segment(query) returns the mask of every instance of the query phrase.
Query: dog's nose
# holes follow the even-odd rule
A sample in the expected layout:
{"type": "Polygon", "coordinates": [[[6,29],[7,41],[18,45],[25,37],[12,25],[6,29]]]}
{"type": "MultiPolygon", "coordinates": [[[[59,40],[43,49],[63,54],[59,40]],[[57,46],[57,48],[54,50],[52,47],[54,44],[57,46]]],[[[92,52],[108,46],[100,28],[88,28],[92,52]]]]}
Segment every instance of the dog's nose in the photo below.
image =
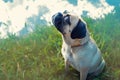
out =
{"type": "Polygon", "coordinates": [[[62,13],[59,12],[57,13],[56,14],[52,16],[52,21],[54,25],[56,22],[58,22],[56,23],[61,22],[63,16],[62,13]]]}
{"type": "Polygon", "coordinates": [[[59,12],[55,14],[52,16],[52,19],[54,19],[57,18],[55,19],[62,17],[63,16],[62,13],[59,12]]]}
{"type": "Polygon", "coordinates": [[[63,17],[62,13],[59,12],[57,13],[56,14],[52,16],[52,21],[55,26],[58,27],[58,25],[60,25],[62,23],[63,17]]]}
{"type": "Polygon", "coordinates": [[[61,17],[63,16],[62,13],[58,12],[56,15],[56,16],[61,17]]]}
{"type": "Polygon", "coordinates": [[[63,16],[61,12],[56,13],[54,16],[57,17],[62,17],[63,16]]]}

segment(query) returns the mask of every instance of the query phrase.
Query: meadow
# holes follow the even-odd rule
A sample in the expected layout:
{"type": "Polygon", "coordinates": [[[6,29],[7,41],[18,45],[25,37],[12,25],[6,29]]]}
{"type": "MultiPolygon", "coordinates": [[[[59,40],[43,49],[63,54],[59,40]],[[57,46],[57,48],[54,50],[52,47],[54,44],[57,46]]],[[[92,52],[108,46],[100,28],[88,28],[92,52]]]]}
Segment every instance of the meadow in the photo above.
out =
{"type": "MultiPolygon", "coordinates": [[[[60,51],[62,42],[61,36],[59,32],[53,27],[55,26],[36,26],[36,27],[35,31],[29,34],[22,37],[17,37],[14,35],[9,35],[9,38],[0,40],[0,80],[79,80],[79,75],[77,71],[72,68],[70,68],[70,71],[71,73],[65,77],[64,75],[65,71],[64,66],[64,61],[60,51]]],[[[96,20],[98,21],[93,20],[89,18],[84,18],[87,23],[88,23],[88,27],[91,33],[91,35],[95,40],[102,53],[102,55],[104,58],[106,62],[106,67],[103,73],[97,77],[96,77],[92,80],[120,80],[120,25],[119,20],[114,14],[114,17],[112,17],[113,15],[111,14],[107,16],[105,17],[107,18],[96,20]]]]}

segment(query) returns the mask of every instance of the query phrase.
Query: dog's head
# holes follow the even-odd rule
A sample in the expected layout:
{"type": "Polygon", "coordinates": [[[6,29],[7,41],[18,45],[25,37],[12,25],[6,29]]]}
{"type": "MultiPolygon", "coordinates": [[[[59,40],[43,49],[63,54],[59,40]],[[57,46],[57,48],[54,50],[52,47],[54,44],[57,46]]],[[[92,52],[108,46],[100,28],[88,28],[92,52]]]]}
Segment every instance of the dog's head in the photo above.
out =
{"type": "Polygon", "coordinates": [[[87,32],[86,27],[86,23],[84,21],[74,14],[72,14],[68,12],[65,12],[61,13],[59,12],[55,14],[52,16],[52,21],[55,26],[57,29],[57,30],[61,32],[63,36],[70,34],[68,35],[73,39],[81,39],[85,37],[86,35],[86,30],[87,32]]]}

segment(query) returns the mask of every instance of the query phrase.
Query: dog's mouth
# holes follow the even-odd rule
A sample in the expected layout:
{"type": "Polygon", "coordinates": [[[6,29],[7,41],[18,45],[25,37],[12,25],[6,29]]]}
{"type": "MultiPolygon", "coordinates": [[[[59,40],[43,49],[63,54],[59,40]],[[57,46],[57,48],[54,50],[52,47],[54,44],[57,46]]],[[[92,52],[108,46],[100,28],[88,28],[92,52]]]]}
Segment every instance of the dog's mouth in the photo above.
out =
{"type": "Polygon", "coordinates": [[[70,15],[68,14],[67,13],[64,17],[62,13],[59,12],[57,13],[56,14],[52,16],[52,22],[59,31],[63,34],[64,34],[64,32],[63,27],[68,24],[69,25],[71,25],[70,19],[70,15]]]}

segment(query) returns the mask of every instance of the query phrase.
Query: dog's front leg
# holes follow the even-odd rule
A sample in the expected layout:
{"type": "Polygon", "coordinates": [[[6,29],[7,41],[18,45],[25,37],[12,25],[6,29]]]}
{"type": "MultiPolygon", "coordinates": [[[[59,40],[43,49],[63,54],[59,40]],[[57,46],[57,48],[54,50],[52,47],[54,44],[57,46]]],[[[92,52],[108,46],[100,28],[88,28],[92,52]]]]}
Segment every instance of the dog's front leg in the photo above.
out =
{"type": "Polygon", "coordinates": [[[65,70],[66,72],[64,73],[68,74],[69,70],[69,64],[68,60],[65,60],[65,70]]]}
{"type": "Polygon", "coordinates": [[[84,68],[80,70],[80,80],[86,80],[87,79],[88,69],[86,68],[84,68]]]}

